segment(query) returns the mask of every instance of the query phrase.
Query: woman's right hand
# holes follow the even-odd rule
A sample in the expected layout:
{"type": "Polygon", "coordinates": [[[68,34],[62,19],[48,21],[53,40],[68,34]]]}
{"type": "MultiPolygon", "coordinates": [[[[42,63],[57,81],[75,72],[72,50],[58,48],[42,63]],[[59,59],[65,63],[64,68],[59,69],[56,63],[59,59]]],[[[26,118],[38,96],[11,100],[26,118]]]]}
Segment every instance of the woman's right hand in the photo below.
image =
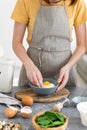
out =
{"type": "Polygon", "coordinates": [[[28,78],[30,82],[38,87],[44,86],[43,85],[43,80],[42,75],[38,68],[37,68],[33,62],[29,63],[25,66],[27,78],[28,78]]]}
{"type": "Polygon", "coordinates": [[[23,23],[15,22],[14,27],[13,42],[13,49],[16,54],[22,62],[23,63],[26,70],[26,72],[27,76],[31,83],[39,87],[43,85],[42,82],[43,79],[41,73],[38,68],[37,68],[33,62],[29,57],[26,52],[26,50],[23,45],[23,43],[22,45],[24,35],[26,28],[27,25],[23,23]]]}

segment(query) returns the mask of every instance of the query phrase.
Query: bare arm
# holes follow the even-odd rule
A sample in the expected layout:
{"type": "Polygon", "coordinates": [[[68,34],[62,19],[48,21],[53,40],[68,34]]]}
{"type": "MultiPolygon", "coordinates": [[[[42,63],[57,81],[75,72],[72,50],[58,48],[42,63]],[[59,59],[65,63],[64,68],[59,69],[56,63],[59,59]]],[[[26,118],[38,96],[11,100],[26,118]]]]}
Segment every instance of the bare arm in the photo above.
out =
{"type": "Polygon", "coordinates": [[[77,27],[75,27],[76,37],[76,44],[77,42],[75,52],[73,54],[67,65],[69,65],[70,69],[76,62],[77,64],[77,62],[83,55],[86,51],[86,24],[83,24],[77,27]]]}
{"type": "Polygon", "coordinates": [[[13,40],[12,44],[13,42],[12,46],[13,44],[13,49],[16,55],[17,55],[24,65],[26,65],[28,60],[30,60],[31,63],[31,61],[28,56],[27,57],[26,51],[22,44],[24,35],[26,28],[26,24],[22,24],[17,22],[15,22],[14,27],[13,40]]]}
{"type": "Polygon", "coordinates": [[[74,64],[78,62],[78,61],[83,55],[86,51],[86,26],[87,25],[83,24],[77,27],[75,27],[76,37],[76,44],[77,42],[76,48],[72,56],[66,65],[62,68],[61,67],[60,74],[60,75],[58,79],[58,82],[61,82],[61,84],[58,90],[62,89],[66,84],[68,80],[69,76],[70,69],[71,69],[74,64]]]}
{"type": "Polygon", "coordinates": [[[13,41],[13,49],[15,53],[19,58],[22,62],[23,63],[26,70],[26,73],[29,80],[34,84],[38,86],[40,86],[41,83],[39,82],[42,82],[42,76],[40,72],[36,66],[35,66],[33,62],[29,57],[26,52],[25,48],[23,46],[22,41],[23,43],[23,39],[25,32],[26,28],[26,24],[22,24],[22,23],[15,22],[14,26],[13,41]]]}
{"type": "Polygon", "coordinates": [[[87,52],[87,21],[86,23],[86,54],[87,52]]]}

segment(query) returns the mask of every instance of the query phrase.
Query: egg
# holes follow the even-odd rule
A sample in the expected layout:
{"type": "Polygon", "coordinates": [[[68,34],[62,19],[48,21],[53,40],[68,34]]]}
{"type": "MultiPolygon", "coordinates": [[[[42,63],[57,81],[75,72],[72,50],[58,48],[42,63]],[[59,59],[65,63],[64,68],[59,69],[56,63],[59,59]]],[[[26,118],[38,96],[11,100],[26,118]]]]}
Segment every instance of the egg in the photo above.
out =
{"type": "Polygon", "coordinates": [[[10,126],[11,129],[13,127],[15,123],[11,121],[7,124],[10,126]]]}
{"type": "Polygon", "coordinates": [[[31,106],[33,103],[33,98],[30,96],[23,96],[22,100],[22,104],[27,106],[31,106]]]}
{"type": "Polygon", "coordinates": [[[22,130],[22,125],[20,123],[16,123],[14,126],[15,129],[13,130],[22,130]]]}
{"type": "Polygon", "coordinates": [[[6,122],[4,121],[0,121],[0,125],[4,126],[5,124],[6,126],[6,122]]]}
{"type": "Polygon", "coordinates": [[[0,123],[0,130],[4,129],[3,128],[3,127],[0,123]]]}
{"type": "Polygon", "coordinates": [[[53,106],[53,111],[60,112],[63,107],[63,104],[62,103],[58,103],[53,106]]]}
{"type": "Polygon", "coordinates": [[[4,126],[2,130],[11,130],[9,125],[5,125],[7,126],[4,126]]]}
{"type": "Polygon", "coordinates": [[[55,87],[55,85],[54,84],[49,82],[50,81],[47,81],[43,82],[43,87],[55,87]]]}
{"type": "Polygon", "coordinates": [[[22,108],[21,111],[21,116],[25,118],[27,118],[31,116],[32,112],[32,111],[31,107],[26,106],[22,108]]]}
{"type": "Polygon", "coordinates": [[[13,107],[9,107],[5,109],[5,115],[7,118],[11,118],[15,117],[18,111],[18,109],[13,107]]]}

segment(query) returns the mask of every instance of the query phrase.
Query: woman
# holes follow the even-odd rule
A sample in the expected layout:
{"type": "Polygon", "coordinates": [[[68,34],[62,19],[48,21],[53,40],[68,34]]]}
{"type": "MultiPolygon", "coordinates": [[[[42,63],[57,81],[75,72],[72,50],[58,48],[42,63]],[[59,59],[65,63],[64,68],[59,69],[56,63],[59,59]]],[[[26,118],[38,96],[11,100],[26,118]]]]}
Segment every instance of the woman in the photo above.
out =
{"type": "Polygon", "coordinates": [[[60,83],[60,85],[57,91],[58,91],[63,88],[66,84],[75,85],[75,80],[73,70],[73,66],[82,56],[85,53],[86,49],[86,27],[85,23],[87,18],[86,17],[87,15],[86,6],[83,0],[34,0],[34,2],[31,0],[18,0],[15,7],[13,12],[11,18],[15,20],[14,28],[13,41],[13,48],[16,54],[19,58],[22,61],[23,65],[20,75],[19,82],[19,86],[26,84],[29,81],[33,83],[35,85],[39,87],[43,85],[43,77],[47,77],[54,78],[60,83]],[[76,48],[73,54],[71,52],[70,44],[72,40],[71,33],[72,35],[72,29],[73,25],[75,27],[76,37],[76,48]],[[25,47],[24,49],[23,44],[23,38],[25,33],[26,27],[28,30],[27,42],[29,43],[29,48],[26,53],[25,47]]]}

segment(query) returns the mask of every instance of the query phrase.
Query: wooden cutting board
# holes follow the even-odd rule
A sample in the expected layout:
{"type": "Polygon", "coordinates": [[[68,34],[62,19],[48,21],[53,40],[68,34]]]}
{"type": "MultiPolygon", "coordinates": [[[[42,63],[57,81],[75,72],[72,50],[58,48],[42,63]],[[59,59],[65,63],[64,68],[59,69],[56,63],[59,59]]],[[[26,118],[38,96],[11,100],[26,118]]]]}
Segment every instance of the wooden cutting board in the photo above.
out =
{"type": "Polygon", "coordinates": [[[22,97],[27,95],[32,96],[32,97],[35,103],[36,102],[51,102],[60,100],[69,96],[70,92],[68,89],[64,88],[57,93],[51,94],[53,95],[45,96],[37,95],[36,92],[35,94],[31,88],[27,88],[29,89],[25,89],[19,90],[19,91],[15,93],[15,97],[20,100],[22,99],[22,97]]]}

